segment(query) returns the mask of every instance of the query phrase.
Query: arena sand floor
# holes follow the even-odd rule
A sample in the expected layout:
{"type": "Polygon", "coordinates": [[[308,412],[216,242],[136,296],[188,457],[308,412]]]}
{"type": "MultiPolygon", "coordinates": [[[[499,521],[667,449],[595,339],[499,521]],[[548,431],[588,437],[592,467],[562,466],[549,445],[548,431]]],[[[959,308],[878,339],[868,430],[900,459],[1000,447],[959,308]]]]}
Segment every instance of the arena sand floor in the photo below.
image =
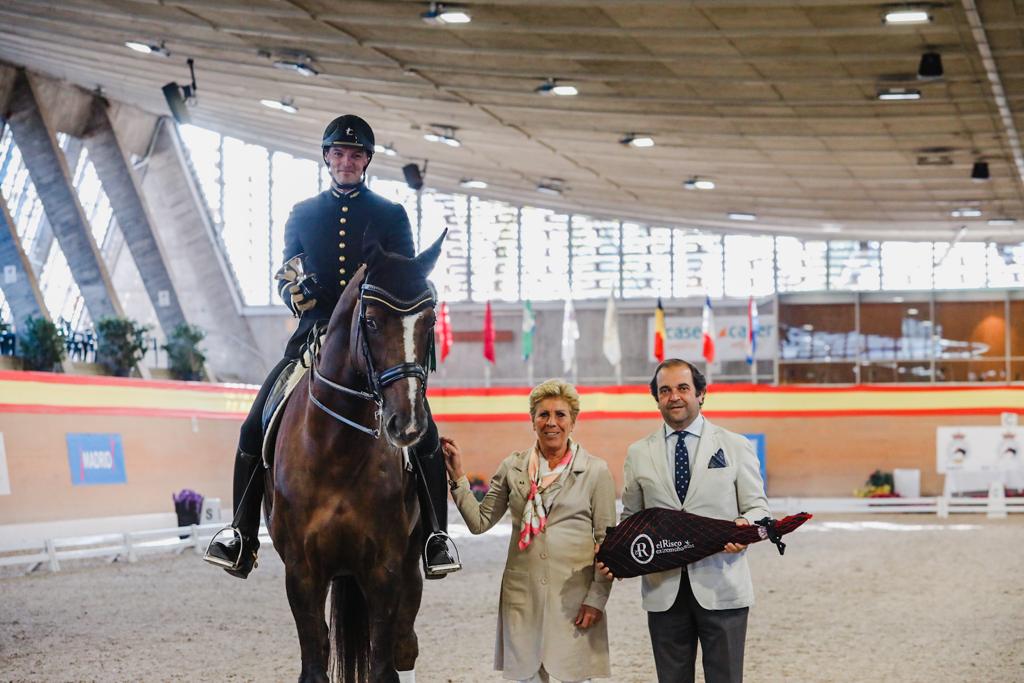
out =
{"type": "MultiPolygon", "coordinates": [[[[981,515],[959,515],[943,521],[931,515],[872,516],[822,515],[787,538],[788,550],[782,558],[768,542],[749,548],[758,601],[751,613],[747,644],[746,681],[840,682],[859,681],[1024,681],[1024,548],[1024,515],[992,521],[981,515]]],[[[9,569],[0,578],[0,679],[7,681],[290,681],[298,676],[298,645],[284,591],[283,566],[274,552],[265,552],[258,570],[245,583],[231,578],[190,554],[149,556],[134,564],[87,561],[65,563],[62,573],[22,576],[9,569]]],[[[466,570],[441,581],[427,582],[418,627],[421,650],[416,676],[421,683],[499,681],[501,676],[491,669],[497,594],[510,527],[503,523],[484,536],[458,538],[466,570]]],[[[613,673],[611,680],[624,683],[647,683],[655,680],[644,611],[639,606],[639,580],[617,581],[608,606],[613,673]]]]}

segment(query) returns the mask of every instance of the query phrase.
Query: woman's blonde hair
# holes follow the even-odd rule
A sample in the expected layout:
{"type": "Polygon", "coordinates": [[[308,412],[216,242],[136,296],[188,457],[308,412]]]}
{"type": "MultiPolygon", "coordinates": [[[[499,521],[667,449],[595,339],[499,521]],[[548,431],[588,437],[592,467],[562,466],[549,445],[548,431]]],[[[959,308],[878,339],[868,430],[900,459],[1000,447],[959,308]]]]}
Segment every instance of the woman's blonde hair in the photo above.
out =
{"type": "Polygon", "coordinates": [[[563,400],[569,405],[572,422],[575,422],[580,412],[580,400],[578,392],[574,386],[560,379],[549,379],[535,386],[529,395],[529,410],[531,419],[535,419],[537,405],[542,401],[549,398],[558,398],[563,400]]]}

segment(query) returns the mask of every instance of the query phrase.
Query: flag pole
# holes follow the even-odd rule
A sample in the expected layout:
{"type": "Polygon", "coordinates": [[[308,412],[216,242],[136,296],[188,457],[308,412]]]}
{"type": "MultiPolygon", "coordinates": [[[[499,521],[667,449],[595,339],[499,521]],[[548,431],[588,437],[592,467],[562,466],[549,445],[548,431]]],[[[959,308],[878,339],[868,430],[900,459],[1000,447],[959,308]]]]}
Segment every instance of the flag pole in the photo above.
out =
{"type": "Polygon", "coordinates": [[[487,389],[491,387],[491,368],[489,363],[485,359],[484,374],[484,385],[487,389]]]}
{"type": "Polygon", "coordinates": [[[527,361],[527,382],[528,386],[532,388],[534,385],[534,359],[532,353],[527,361]]]}

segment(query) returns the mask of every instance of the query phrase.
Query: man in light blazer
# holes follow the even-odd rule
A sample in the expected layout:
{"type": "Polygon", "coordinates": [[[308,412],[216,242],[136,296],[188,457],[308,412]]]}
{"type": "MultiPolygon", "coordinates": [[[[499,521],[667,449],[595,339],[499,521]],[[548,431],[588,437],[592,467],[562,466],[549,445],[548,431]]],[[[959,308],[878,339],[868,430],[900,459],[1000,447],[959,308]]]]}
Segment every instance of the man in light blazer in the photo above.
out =
{"type": "MultiPolygon", "coordinates": [[[[741,527],[770,515],[757,457],[748,439],[710,423],[701,414],[707,381],[694,365],[679,359],[667,359],[659,365],[649,386],[665,422],[653,433],[630,446],[625,463],[622,520],[645,508],[658,507],[674,509],[713,518],[732,519],[741,527]]],[[[730,543],[719,553],[677,569],[642,576],[642,604],[647,613],[658,678],[661,683],[694,681],[697,642],[702,646],[705,680],[709,683],[741,681],[748,610],[755,600],[744,546],[730,543]]]]}

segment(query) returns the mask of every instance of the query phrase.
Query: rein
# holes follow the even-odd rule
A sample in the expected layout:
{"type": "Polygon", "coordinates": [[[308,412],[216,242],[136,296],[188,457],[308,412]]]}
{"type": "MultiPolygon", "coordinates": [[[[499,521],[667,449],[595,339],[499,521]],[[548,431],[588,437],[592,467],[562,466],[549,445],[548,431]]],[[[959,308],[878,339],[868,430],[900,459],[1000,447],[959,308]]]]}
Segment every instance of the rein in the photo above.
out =
{"type": "MultiPolygon", "coordinates": [[[[311,331],[312,340],[308,343],[311,356],[312,381],[307,383],[307,394],[311,403],[332,418],[376,439],[380,438],[383,418],[383,389],[395,382],[408,377],[419,379],[421,383],[421,391],[425,394],[429,369],[415,362],[399,363],[378,373],[375,369],[364,329],[366,322],[366,300],[383,305],[403,315],[410,315],[436,304],[433,288],[408,301],[399,299],[382,288],[369,284],[363,284],[360,289],[358,334],[360,339],[360,349],[366,365],[371,391],[363,391],[344,386],[324,376],[318,369],[321,343],[317,325],[311,331]],[[371,401],[376,404],[375,417],[376,426],[371,428],[343,416],[327,407],[312,394],[313,381],[320,381],[328,387],[362,400],[371,401]]],[[[434,344],[432,334],[430,344],[434,344]]]]}

